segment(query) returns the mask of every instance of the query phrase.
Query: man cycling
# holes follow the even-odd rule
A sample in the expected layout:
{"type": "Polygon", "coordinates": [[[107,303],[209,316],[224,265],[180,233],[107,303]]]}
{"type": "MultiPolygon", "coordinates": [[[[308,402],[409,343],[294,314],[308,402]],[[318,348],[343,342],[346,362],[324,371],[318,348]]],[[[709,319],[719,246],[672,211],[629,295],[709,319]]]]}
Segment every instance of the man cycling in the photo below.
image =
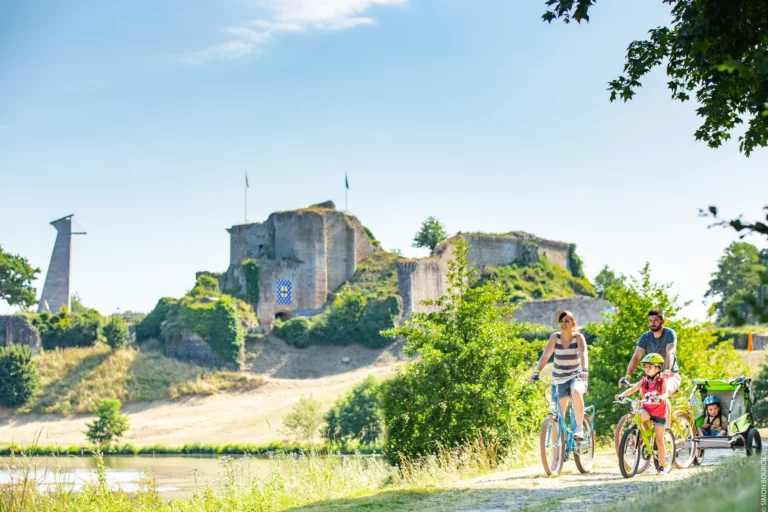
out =
{"type": "MultiPolygon", "coordinates": [[[[664,326],[665,320],[663,312],[657,308],[648,311],[648,319],[650,330],[643,333],[636,345],[636,349],[628,366],[626,376],[619,379],[619,388],[623,385],[630,385],[630,379],[638,364],[646,352],[662,354],[665,359],[665,367],[662,373],[666,383],[667,395],[671,397],[678,391],[681,382],[676,354],[677,339],[675,331],[664,326]]],[[[671,407],[667,399],[667,424],[670,424],[671,407]]]]}

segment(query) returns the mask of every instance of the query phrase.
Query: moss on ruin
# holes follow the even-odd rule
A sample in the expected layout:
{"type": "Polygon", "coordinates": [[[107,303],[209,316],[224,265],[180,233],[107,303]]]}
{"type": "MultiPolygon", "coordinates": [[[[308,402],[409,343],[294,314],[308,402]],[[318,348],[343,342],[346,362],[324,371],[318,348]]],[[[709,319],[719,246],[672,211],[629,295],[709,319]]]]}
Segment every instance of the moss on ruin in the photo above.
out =
{"type": "Polygon", "coordinates": [[[378,251],[372,253],[359,262],[355,273],[350,279],[334,292],[338,294],[350,291],[361,294],[366,300],[379,300],[398,293],[398,284],[397,263],[403,259],[396,254],[384,251],[378,251]]]}

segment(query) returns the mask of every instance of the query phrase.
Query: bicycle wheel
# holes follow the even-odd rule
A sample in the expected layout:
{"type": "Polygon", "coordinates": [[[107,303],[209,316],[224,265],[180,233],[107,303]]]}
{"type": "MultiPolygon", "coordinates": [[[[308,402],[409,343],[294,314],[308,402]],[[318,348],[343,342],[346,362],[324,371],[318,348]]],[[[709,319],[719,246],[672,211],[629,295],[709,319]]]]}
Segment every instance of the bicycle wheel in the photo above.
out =
{"type": "Polygon", "coordinates": [[[634,415],[630,413],[623,415],[619,420],[615,429],[614,435],[615,447],[617,455],[618,457],[619,453],[619,448],[621,440],[625,431],[635,423],[633,421],[634,415]]]}
{"type": "Polygon", "coordinates": [[[557,419],[554,414],[549,414],[543,422],[540,437],[540,442],[541,460],[547,475],[559,474],[562,470],[564,462],[565,447],[564,434],[559,427],[557,419]]]}
{"type": "Polygon", "coordinates": [[[595,433],[589,417],[585,413],[583,426],[585,437],[581,444],[577,446],[574,455],[574,461],[578,469],[582,473],[589,473],[592,469],[595,445],[595,433]]]}
{"type": "Polygon", "coordinates": [[[626,478],[631,478],[636,474],[641,457],[641,450],[644,449],[642,440],[641,440],[637,426],[634,425],[628,429],[623,434],[619,449],[619,467],[622,475],[626,478]]]}
{"type": "Polygon", "coordinates": [[[676,469],[686,469],[692,465],[697,453],[697,444],[694,440],[695,435],[694,424],[687,412],[679,411],[673,413],[670,427],[674,435],[676,452],[674,462],[676,469]]]}
{"type": "MultiPolygon", "coordinates": [[[[664,434],[663,440],[665,449],[665,459],[664,470],[668,473],[673,467],[675,459],[675,437],[670,428],[666,428],[664,434]]],[[[656,448],[654,445],[653,458],[654,466],[658,472],[661,466],[658,459],[658,453],[656,448]]],[[[655,433],[654,435],[654,443],[655,445],[655,433]]]]}

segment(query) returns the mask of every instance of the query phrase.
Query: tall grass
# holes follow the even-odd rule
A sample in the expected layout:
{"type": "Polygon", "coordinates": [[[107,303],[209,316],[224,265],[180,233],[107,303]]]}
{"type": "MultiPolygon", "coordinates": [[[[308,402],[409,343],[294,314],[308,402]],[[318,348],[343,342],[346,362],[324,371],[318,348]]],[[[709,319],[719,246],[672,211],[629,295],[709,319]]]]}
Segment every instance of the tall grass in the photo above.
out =
{"type": "MultiPolygon", "coordinates": [[[[130,494],[108,486],[104,465],[97,453],[97,477],[80,491],[74,491],[61,484],[46,492],[38,485],[33,462],[24,454],[15,459],[20,470],[10,484],[0,486],[0,510],[11,512],[30,510],[50,512],[79,511],[113,512],[155,510],[163,512],[211,512],[248,510],[259,511],[279,511],[332,499],[361,497],[386,489],[444,486],[463,478],[496,469],[526,464],[531,461],[515,454],[504,458],[500,447],[479,439],[466,446],[439,450],[438,454],[405,463],[399,468],[389,466],[383,458],[363,456],[359,453],[351,457],[322,456],[316,452],[293,454],[282,453],[269,455],[270,470],[266,476],[259,476],[252,458],[222,458],[219,476],[212,484],[201,486],[196,484],[192,496],[167,502],[161,498],[152,474],[146,474],[138,491],[130,494]]],[[[530,447],[530,441],[518,446],[515,451],[530,447]]]]}
{"type": "Polygon", "coordinates": [[[165,357],[159,350],[131,347],[113,351],[102,344],[96,347],[59,349],[41,352],[35,359],[41,375],[40,388],[27,404],[18,410],[23,413],[59,413],[64,414],[94,412],[98,403],[104,398],[117,397],[124,403],[173,398],[188,395],[213,394],[223,390],[234,390],[253,389],[263,384],[263,377],[228,371],[210,371],[196,365],[165,357]]]}

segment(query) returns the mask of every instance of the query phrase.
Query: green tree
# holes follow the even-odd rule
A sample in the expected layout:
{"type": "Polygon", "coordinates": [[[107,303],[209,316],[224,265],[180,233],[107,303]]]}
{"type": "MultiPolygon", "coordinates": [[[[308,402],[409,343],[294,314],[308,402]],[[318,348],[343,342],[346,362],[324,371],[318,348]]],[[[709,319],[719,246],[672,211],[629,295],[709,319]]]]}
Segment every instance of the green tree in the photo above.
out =
{"type": "Polygon", "coordinates": [[[102,446],[107,446],[120,437],[129,429],[128,417],[120,412],[122,404],[117,398],[108,398],[101,401],[97,407],[97,420],[86,424],[88,428],[86,435],[87,439],[92,443],[102,446]]]}
{"type": "Polygon", "coordinates": [[[436,217],[430,216],[423,222],[419,231],[415,236],[413,242],[413,247],[420,248],[428,248],[433,252],[437,245],[447,239],[447,233],[442,225],[436,217]]]}
{"type": "MultiPolygon", "coordinates": [[[[661,308],[668,319],[665,326],[676,330],[678,342],[677,347],[678,362],[682,379],[681,388],[673,398],[673,403],[686,403],[691,390],[692,379],[725,378],[748,374],[749,369],[741,360],[731,344],[723,343],[717,345],[714,333],[701,325],[680,316],[681,306],[677,297],[669,294],[670,285],[658,284],[652,281],[650,268],[647,264],[637,276],[627,279],[622,286],[608,287],[606,298],[616,306],[617,313],[608,315],[609,322],[589,325],[597,337],[590,348],[590,366],[589,397],[596,408],[595,429],[600,434],[610,434],[621,416],[627,412],[626,408],[613,404],[614,396],[618,391],[617,382],[625,373],[640,335],[648,329],[648,311],[653,308],[661,308]]],[[[632,380],[639,380],[641,372],[636,372],[632,380]]]]}
{"type": "Polygon", "coordinates": [[[11,345],[6,347],[0,347],[0,404],[9,407],[17,407],[27,402],[37,389],[39,382],[39,372],[33,360],[33,351],[27,345],[11,345]]]}
{"type": "Polygon", "coordinates": [[[70,311],[74,314],[82,314],[87,312],[88,308],[84,305],[80,296],[78,292],[71,295],[70,306],[71,306],[70,311]]]}
{"type": "MultiPolygon", "coordinates": [[[[748,157],[756,147],[768,145],[768,0],[661,0],[671,6],[672,21],[669,25],[651,29],[648,40],[632,42],[629,46],[623,75],[609,82],[610,100],[630,100],[642,85],[640,80],[655,67],[665,64],[669,87],[673,99],[685,102],[694,95],[699,105],[696,113],[705,120],[695,133],[696,139],[706,142],[710,147],[717,148],[747,121],[746,129],[739,137],[739,148],[748,157]]],[[[589,11],[597,0],[545,0],[548,8],[542,18],[549,22],[558,18],[568,23],[572,20],[589,22],[589,11]]]]}
{"type": "Polygon", "coordinates": [[[594,285],[599,298],[605,299],[607,294],[607,290],[613,286],[623,286],[623,276],[619,276],[609,267],[605,265],[596,276],[594,280],[594,285]]]}
{"type": "Polygon", "coordinates": [[[765,301],[765,286],[768,281],[768,251],[759,251],[755,246],[745,242],[733,242],[725,251],[723,255],[718,261],[717,271],[713,273],[705,297],[713,300],[714,310],[717,315],[718,325],[736,325],[737,326],[761,321],[759,312],[765,301]]]}
{"type": "Polygon", "coordinates": [[[380,438],[383,429],[381,405],[379,394],[379,383],[372,375],[355,386],[350,393],[337,401],[325,417],[327,428],[325,434],[329,440],[334,441],[348,442],[354,439],[359,439],[361,443],[371,444],[375,442],[380,438]]]}
{"type": "Polygon", "coordinates": [[[130,336],[128,326],[124,319],[118,315],[112,315],[107,322],[103,329],[103,334],[106,340],[107,345],[114,349],[124,348],[127,344],[130,336]]]}
{"type": "Polygon", "coordinates": [[[510,320],[513,309],[502,305],[503,291],[495,282],[475,287],[476,279],[467,259],[469,248],[465,241],[459,239],[448,272],[449,292],[438,300],[423,302],[436,310],[430,313],[414,313],[405,326],[390,331],[407,339],[405,351],[408,356],[420,356],[418,360],[400,369],[396,377],[382,384],[382,405],[388,436],[386,452],[391,461],[395,461],[436,452],[442,446],[455,446],[476,440],[480,435],[486,443],[497,444],[504,450],[510,449],[537,431],[547,410],[546,392],[540,387],[528,385],[527,380],[543,342],[527,342],[519,336],[522,326],[510,320]]]}
{"type": "Polygon", "coordinates": [[[37,302],[36,297],[36,289],[31,285],[40,270],[39,268],[34,268],[29,264],[27,259],[15,254],[4,251],[0,245],[0,299],[12,306],[19,306],[23,308],[31,307],[37,302]]]}
{"type": "Polygon", "coordinates": [[[309,444],[313,441],[323,422],[323,415],[321,411],[321,403],[310,395],[309,397],[301,396],[298,402],[284,418],[284,424],[288,432],[296,438],[309,444]]]}
{"type": "Polygon", "coordinates": [[[758,427],[764,427],[768,426],[768,364],[764,363],[760,366],[758,375],[753,380],[753,390],[754,394],[753,413],[758,427]]]}

